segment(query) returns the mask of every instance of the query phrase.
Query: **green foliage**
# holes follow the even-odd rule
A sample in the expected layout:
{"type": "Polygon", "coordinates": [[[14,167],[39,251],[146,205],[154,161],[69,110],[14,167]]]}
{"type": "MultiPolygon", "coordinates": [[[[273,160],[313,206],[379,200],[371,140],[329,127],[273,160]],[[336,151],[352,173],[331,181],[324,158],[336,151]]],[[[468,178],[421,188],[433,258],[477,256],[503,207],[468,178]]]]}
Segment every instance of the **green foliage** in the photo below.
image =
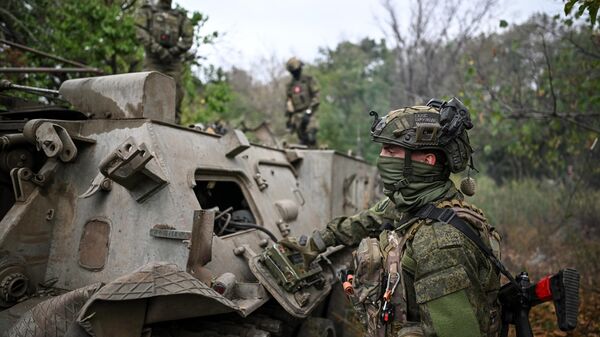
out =
{"type": "Polygon", "coordinates": [[[316,76],[321,86],[320,127],[320,142],[342,151],[351,150],[373,162],[378,152],[378,146],[370,141],[370,126],[373,118],[368,115],[369,110],[375,110],[385,115],[390,109],[391,81],[389,76],[393,62],[392,55],[386,46],[384,41],[376,41],[369,39],[365,39],[356,44],[349,42],[342,42],[334,49],[321,49],[321,57],[309,71],[316,76]]]}
{"type": "Polygon", "coordinates": [[[127,12],[123,12],[120,6],[116,4],[107,5],[101,2],[92,0],[64,0],[49,7],[48,19],[53,20],[52,27],[52,33],[45,36],[43,44],[50,47],[50,52],[59,55],[67,55],[71,59],[78,60],[89,65],[100,68],[107,73],[118,73],[131,71],[131,64],[142,56],[141,51],[135,38],[135,30],[133,17],[127,12]]]}
{"type": "MultiPolygon", "coordinates": [[[[24,5],[22,1],[10,0],[0,5],[0,16],[5,16],[7,10],[13,13],[18,23],[5,23],[5,37],[28,46],[100,69],[106,73],[118,73],[132,71],[136,69],[143,54],[135,38],[133,7],[124,7],[120,2],[89,0],[63,0],[59,1],[41,0],[33,0],[24,5]]],[[[10,48],[0,59],[1,63],[13,66],[55,66],[59,64],[64,67],[71,66],[50,59],[10,48]]],[[[82,75],[25,75],[21,74],[12,79],[22,84],[27,84],[53,88],[68,78],[82,75]]]]}
{"type": "Polygon", "coordinates": [[[219,35],[218,31],[208,32],[204,32],[203,28],[209,19],[209,17],[198,11],[193,11],[190,17],[189,13],[182,7],[176,4],[176,9],[180,10],[185,12],[188,16],[191,22],[194,27],[194,46],[191,51],[187,52],[192,56],[187,59],[193,64],[198,66],[202,65],[198,61],[204,58],[202,55],[197,55],[195,49],[197,48],[202,44],[214,44],[219,35]]]}
{"type": "Polygon", "coordinates": [[[588,181],[598,181],[599,169],[585,167],[587,150],[598,134],[594,129],[599,130],[597,104],[600,85],[595,75],[600,68],[600,58],[589,51],[597,50],[598,46],[590,31],[579,26],[567,27],[545,16],[537,16],[525,24],[514,26],[503,33],[481,38],[473,44],[473,49],[463,62],[466,69],[463,87],[464,97],[477,122],[472,134],[472,139],[478,153],[477,157],[484,162],[488,173],[498,181],[505,179],[531,177],[555,177],[565,175],[569,166],[586,171],[588,181]]]}
{"type": "MultiPolygon", "coordinates": [[[[100,69],[106,74],[122,73],[140,71],[144,53],[143,48],[136,39],[134,18],[136,7],[141,5],[142,1],[84,0],[33,0],[25,2],[18,0],[8,0],[0,4],[0,24],[5,38],[28,46],[100,69]]],[[[230,100],[231,92],[222,75],[210,75],[206,85],[193,75],[191,69],[192,64],[200,66],[198,59],[202,58],[191,51],[189,60],[184,65],[183,85],[187,93],[183,108],[183,117],[185,122],[210,119],[225,111],[225,104],[230,100]]],[[[0,65],[4,66],[21,67],[56,66],[71,67],[69,65],[43,57],[11,48],[0,54],[0,65]]],[[[64,81],[70,78],[86,76],[91,74],[17,74],[8,78],[19,84],[50,88],[56,88],[64,81]]],[[[209,18],[198,11],[191,14],[191,20],[195,28],[195,49],[201,44],[212,44],[218,36],[218,32],[209,32],[205,33],[202,29],[209,18]]],[[[211,66],[202,65],[207,73],[217,73],[211,66]]]]}
{"type": "Polygon", "coordinates": [[[569,0],[565,2],[564,11],[566,16],[570,16],[573,12],[576,4],[578,7],[574,14],[574,18],[580,18],[585,12],[587,10],[589,16],[590,26],[593,28],[595,24],[599,17],[598,12],[600,8],[600,0],[569,0]]]}
{"type": "Polygon", "coordinates": [[[209,79],[206,84],[200,83],[200,80],[192,75],[189,69],[184,73],[184,80],[186,95],[182,107],[182,124],[185,125],[196,123],[205,123],[214,122],[222,119],[227,120],[235,116],[228,115],[229,110],[229,104],[233,98],[233,93],[227,80],[221,69],[216,69],[213,67],[207,67],[205,71],[206,75],[209,79]]]}

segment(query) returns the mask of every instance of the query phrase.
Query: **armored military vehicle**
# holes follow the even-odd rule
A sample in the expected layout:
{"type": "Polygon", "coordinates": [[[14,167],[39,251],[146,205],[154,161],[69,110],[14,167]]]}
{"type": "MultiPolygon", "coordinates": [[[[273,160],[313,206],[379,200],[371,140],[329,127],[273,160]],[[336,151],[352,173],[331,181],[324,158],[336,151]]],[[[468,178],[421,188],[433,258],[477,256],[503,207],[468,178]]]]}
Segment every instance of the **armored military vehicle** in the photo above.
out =
{"type": "Polygon", "coordinates": [[[274,243],[283,237],[309,234],[334,216],[351,214],[370,205],[379,192],[376,170],[364,161],[329,150],[285,149],[250,143],[242,132],[235,129],[222,136],[174,125],[175,86],[171,78],[155,72],[148,72],[68,80],[61,85],[59,95],[70,104],[44,107],[22,105],[0,111],[0,303],[0,325],[5,336],[337,336],[359,334],[355,329],[338,280],[339,272],[345,268],[349,254],[348,249],[330,248],[310,270],[297,270],[293,256],[274,243]]]}

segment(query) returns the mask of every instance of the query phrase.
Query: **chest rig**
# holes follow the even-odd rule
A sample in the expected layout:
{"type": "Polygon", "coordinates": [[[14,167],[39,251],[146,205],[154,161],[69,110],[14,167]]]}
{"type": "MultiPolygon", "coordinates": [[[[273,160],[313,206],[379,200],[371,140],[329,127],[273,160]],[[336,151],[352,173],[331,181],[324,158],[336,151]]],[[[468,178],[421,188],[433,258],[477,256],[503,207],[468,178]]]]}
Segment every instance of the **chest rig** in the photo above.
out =
{"type": "Polygon", "coordinates": [[[290,97],[292,102],[294,112],[300,112],[310,108],[311,99],[310,92],[310,82],[309,78],[305,76],[301,76],[299,80],[293,80],[290,84],[288,88],[288,97],[290,97]]]}
{"type": "Polygon", "coordinates": [[[500,237],[493,227],[489,225],[482,211],[476,207],[461,200],[452,199],[440,202],[436,205],[429,205],[418,211],[416,216],[402,222],[397,219],[393,219],[395,229],[382,231],[378,238],[366,238],[361,241],[357,249],[353,254],[354,264],[354,275],[349,275],[344,285],[344,290],[350,300],[358,318],[367,332],[366,336],[373,337],[401,336],[405,337],[424,336],[418,322],[408,321],[408,311],[418,311],[418,308],[409,308],[407,303],[411,303],[407,297],[407,283],[405,279],[405,272],[414,273],[413,267],[408,262],[413,259],[406,257],[406,251],[407,243],[411,241],[421,226],[431,220],[444,222],[445,218],[439,219],[429,216],[423,212],[437,213],[441,212],[460,219],[462,223],[467,223],[469,227],[475,229],[481,239],[499,259],[499,245],[500,237]]]}

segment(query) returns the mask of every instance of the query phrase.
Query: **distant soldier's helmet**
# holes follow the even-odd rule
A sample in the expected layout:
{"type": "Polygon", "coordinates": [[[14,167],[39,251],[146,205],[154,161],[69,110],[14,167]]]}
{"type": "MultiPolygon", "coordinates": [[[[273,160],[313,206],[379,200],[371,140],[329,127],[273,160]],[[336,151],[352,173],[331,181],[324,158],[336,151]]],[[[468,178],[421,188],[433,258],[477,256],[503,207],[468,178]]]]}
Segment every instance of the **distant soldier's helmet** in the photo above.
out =
{"type": "MultiPolygon", "coordinates": [[[[405,148],[405,169],[410,168],[412,151],[442,151],[446,158],[446,164],[451,173],[462,172],[468,165],[472,165],[471,155],[473,151],[469,141],[467,131],[473,127],[468,110],[458,98],[453,98],[447,102],[436,99],[431,99],[426,106],[413,106],[391,111],[387,116],[379,117],[375,111],[370,113],[375,119],[371,128],[372,140],[380,143],[397,145],[405,148]]],[[[405,175],[410,173],[410,169],[405,171],[405,175]]]]}
{"type": "Polygon", "coordinates": [[[303,65],[302,61],[295,57],[291,57],[286,63],[286,69],[290,72],[296,71],[300,69],[303,65]]]}

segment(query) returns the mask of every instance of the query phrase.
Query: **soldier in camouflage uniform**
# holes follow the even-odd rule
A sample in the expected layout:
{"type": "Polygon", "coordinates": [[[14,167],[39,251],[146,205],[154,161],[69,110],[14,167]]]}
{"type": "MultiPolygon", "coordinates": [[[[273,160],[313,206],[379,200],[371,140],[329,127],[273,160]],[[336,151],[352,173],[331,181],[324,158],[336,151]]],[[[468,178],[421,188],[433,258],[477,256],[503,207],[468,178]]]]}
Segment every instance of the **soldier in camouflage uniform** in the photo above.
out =
{"type": "Polygon", "coordinates": [[[286,62],[286,67],[292,76],[291,82],[287,84],[286,93],[286,115],[287,119],[286,126],[289,132],[296,134],[301,144],[311,147],[316,147],[317,143],[316,135],[318,130],[318,121],[316,114],[319,104],[319,89],[317,81],[311,76],[302,73],[303,62],[294,57],[286,62]]]}
{"type": "Polygon", "coordinates": [[[170,76],[175,80],[176,88],[176,123],[180,123],[180,109],[183,96],[182,77],[182,63],[186,53],[191,47],[193,43],[194,28],[185,11],[171,8],[172,0],[158,0],[157,6],[152,6],[146,1],[136,14],[137,39],[144,45],[145,50],[144,71],[158,71],[170,76]]]}
{"type": "Polygon", "coordinates": [[[500,285],[499,272],[482,251],[459,230],[446,222],[416,217],[415,213],[426,205],[433,205],[438,208],[450,208],[479,234],[485,244],[499,257],[499,236],[493,227],[489,225],[482,211],[466,202],[449,178],[450,174],[462,171],[471,163],[471,149],[467,132],[472,126],[467,110],[456,98],[446,102],[433,100],[426,106],[417,106],[399,109],[375,121],[372,127],[372,140],[383,144],[378,163],[386,198],[372,207],[353,216],[336,218],[329,222],[325,229],[315,232],[304,246],[298,243],[306,240],[284,239],[282,244],[302,252],[308,262],[331,245],[360,246],[355,253],[355,277],[352,282],[358,295],[350,298],[370,336],[497,336],[499,332],[500,314],[497,296],[500,285]],[[388,280],[393,276],[386,267],[395,258],[399,262],[400,286],[391,295],[391,304],[395,309],[395,315],[390,316],[391,323],[382,324],[384,313],[382,302],[385,295],[381,280],[387,280],[381,270],[386,270],[388,280]],[[374,265],[363,266],[360,258],[366,251],[381,257],[376,275],[378,279],[370,284],[373,289],[361,287],[369,283],[360,273],[374,265]],[[396,257],[389,255],[392,234],[396,235],[395,244],[401,248],[396,257]],[[373,241],[380,249],[373,249],[373,241]],[[372,293],[361,293],[365,288],[372,293]]]}

